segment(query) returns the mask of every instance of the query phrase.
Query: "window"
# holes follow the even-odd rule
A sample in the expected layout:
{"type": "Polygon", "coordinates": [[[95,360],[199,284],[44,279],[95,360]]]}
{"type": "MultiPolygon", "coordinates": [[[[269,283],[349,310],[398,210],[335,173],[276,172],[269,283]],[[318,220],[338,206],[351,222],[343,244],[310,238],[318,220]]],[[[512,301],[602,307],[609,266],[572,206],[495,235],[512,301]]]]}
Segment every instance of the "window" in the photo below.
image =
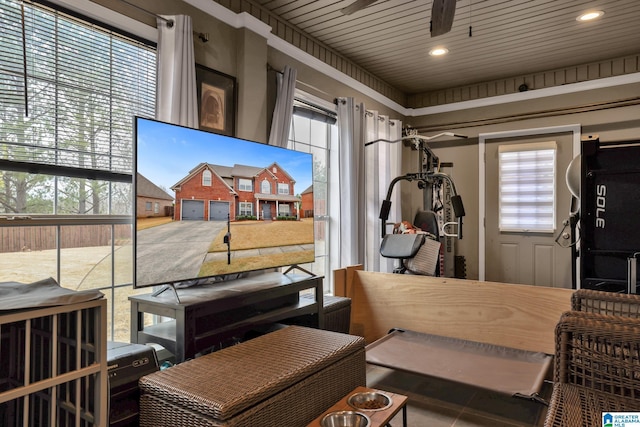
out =
{"type": "Polygon", "coordinates": [[[279,204],[278,208],[278,212],[279,216],[289,216],[290,214],[290,206],[287,204],[279,204]]]}
{"type": "Polygon", "coordinates": [[[271,186],[269,182],[266,179],[261,182],[261,193],[264,194],[271,194],[271,186]]]}
{"type": "Polygon", "coordinates": [[[278,194],[287,195],[290,193],[289,190],[289,184],[283,183],[278,183],[278,194]]]}
{"type": "Polygon", "coordinates": [[[211,186],[212,184],[212,174],[210,170],[204,170],[202,176],[202,185],[205,186],[211,186]]]}
{"type": "Polygon", "coordinates": [[[155,202],[154,205],[154,213],[157,214],[158,214],[160,210],[160,206],[158,202],[155,202]]]}
{"type": "Polygon", "coordinates": [[[252,192],[253,190],[252,180],[243,178],[239,178],[238,181],[238,190],[241,191],[247,191],[252,192]]]}
{"type": "Polygon", "coordinates": [[[242,216],[252,216],[253,214],[253,203],[249,202],[240,202],[239,205],[239,214],[242,216]]]}
{"type": "Polygon", "coordinates": [[[148,201],[146,202],[145,203],[145,211],[149,211],[149,213],[152,209],[152,202],[148,201]]]}
{"type": "Polygon", "coordinates": [[[63,286],[76,290],[100,289],[108,299],[108,334],[110,340],[129,341],[129,307],[126,297],[132,293],[133,262],[132,245],[132,128],[134,115],[153,117],[155,109],[156,55],[155,48],[42,5],[14,0],[2,0],[0,4],[0,24],[3,34],[0,40],[2,55],[0,70],[0,180],[2,187],[0,206],[0,266],[0,280],[27,282],[53,277],[63,286]],[[24,3],[25,42],[23,47],[21,7],[24,3]],[[115,300],[124,301],[116,307],[115,300]]]}
{"type": "Polygon", "coordinates": [[[555,232],[555,215],[556,145],[555,141],[539,143],[503,145],[499,147],[499,230],[505,232],[555,232]]]}
{"type": "MultiPolygon", "coordinates": [[[[331,224],[336,224],[339,219],[330,209],[330,200],[339,199],[339,183],[338,168],[329,169],[330,157],[337,166],[337,151],[338,129],[336,122],[335,105],[325,102],[300,91],[296,91],[296,100],[294,104],[294,112],[289,135],[288,148],[303,152],[312,153],[314,161],[313,188],[313,206],[315,246],[315,262],[308,269],[318,275],[324,276],[324,282],[325,292],[333,293],[332,271],[340,267],[338,259],[332,259],[330,253],[339,253],[328,249],[333,245],[339,245],[339,238],[331,238],[331,230],[338,232],[338,227],[331,228],[331,224]]],[[[299,188],[300,193],[308,189],[299,188]]],[[[333,206],[338,206],[336,201],[333,206]]]]}

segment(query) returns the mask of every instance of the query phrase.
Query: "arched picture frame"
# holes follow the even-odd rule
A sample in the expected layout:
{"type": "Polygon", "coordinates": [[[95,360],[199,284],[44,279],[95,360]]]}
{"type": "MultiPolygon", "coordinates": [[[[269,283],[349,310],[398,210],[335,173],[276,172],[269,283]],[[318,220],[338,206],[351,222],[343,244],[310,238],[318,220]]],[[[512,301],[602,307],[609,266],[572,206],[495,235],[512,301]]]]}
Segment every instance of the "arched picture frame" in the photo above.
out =
{"type": "Polygon", "coordinates": [[[232,76],[216,71],[198,64],[196,64],[196,74],[199,122],[199,128],[205,130],[229,136],[235,136],[236,96],[236,79],[232,76]]]}

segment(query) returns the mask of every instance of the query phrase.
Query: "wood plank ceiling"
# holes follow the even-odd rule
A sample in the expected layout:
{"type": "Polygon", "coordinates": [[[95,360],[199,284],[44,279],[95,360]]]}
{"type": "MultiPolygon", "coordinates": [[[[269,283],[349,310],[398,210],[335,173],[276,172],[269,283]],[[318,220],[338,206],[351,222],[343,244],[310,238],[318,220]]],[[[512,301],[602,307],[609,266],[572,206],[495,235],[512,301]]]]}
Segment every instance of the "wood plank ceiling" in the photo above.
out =
{"type": "MultiPolygon", "coordinates": [[[[431,38],[429,28],[432,0],[378,0],[370,6],[350,15],[345,15],[339,11],[356,0],[252,0],[257,4],[294,25],[406,94],[415,94],[591,63],[617,58],[631,57],[640,53],[640,32],[637,27],[640,17],[640,0],[458,0],[452,29],[449,33],[431,38]],[[588,10],[602,10],[606,14],[593,22],[577,22],[577,16],[588,10]],[[429,50],[435,47],[446,47],[450,53],[440,57],[429,56],[429,50]]],[[[639,69],[635,63],[633,70],[639,69]]]]}

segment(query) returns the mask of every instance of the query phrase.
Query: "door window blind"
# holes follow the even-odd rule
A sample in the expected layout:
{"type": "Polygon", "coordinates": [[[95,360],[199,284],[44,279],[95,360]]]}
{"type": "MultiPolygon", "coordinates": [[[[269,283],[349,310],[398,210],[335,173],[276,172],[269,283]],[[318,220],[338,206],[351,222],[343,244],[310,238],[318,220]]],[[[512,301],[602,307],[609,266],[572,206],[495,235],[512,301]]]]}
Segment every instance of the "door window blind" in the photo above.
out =
{"type": "Polygon", "coordinates": [[[557,147],[554,141],[540,143],[503,145],[499,147],[499,229],[503,232],[553,232],[555,228],[555,193],[556,171],[556,155],[557,147]]]}

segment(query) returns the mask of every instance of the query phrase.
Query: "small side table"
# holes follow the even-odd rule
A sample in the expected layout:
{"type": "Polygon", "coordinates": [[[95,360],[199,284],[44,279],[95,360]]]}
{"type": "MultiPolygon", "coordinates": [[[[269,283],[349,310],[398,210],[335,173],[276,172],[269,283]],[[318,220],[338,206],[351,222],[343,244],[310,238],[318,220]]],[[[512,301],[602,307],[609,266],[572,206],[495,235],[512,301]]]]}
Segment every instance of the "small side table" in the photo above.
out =
{"type": "Polygon", "coordinates": [[[329,413],[337,411],[357,411],[347,403],[348,398],[355,393],[366,392],[380,392],[389,396],[392,400],[392,405],[388,408],[384,410],[356,410],[367,415],[371,421],[371,427],[385,427],[395,415],[402,409],[403,427],[407,427],[407,422],[406,405],[408,398],[407,396],[389,392],[360,386],[355,389],[310,423],[307,427],[320,427],[322,418],[329,413]]]}

